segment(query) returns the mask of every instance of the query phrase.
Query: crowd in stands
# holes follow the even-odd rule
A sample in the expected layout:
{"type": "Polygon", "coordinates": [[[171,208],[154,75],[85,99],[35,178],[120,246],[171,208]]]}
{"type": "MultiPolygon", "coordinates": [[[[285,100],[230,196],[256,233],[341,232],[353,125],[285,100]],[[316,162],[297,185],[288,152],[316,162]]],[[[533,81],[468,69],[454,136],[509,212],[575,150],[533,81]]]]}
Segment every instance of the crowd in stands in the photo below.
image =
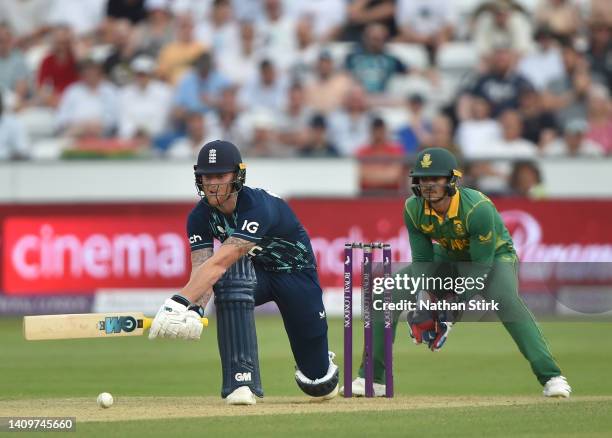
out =
{"type": "Polygon", "coordinates": [[[192,159],[204,141],[221,137],[237,144],[246,157],[355,157],[361,160],[361,185],[365,192],[405,188],[406,161],[424,147],[448,147],[464,162],[467,180],[481,189],[496,193],[537,194],[541,178],[536,161],[556,157],[599,157],[612,154],[612,9],[606,0],[102,0],[2,0],[0,4],[0,159],[48,159],[95,156],[137,156],[164,159],[192,159]]]}

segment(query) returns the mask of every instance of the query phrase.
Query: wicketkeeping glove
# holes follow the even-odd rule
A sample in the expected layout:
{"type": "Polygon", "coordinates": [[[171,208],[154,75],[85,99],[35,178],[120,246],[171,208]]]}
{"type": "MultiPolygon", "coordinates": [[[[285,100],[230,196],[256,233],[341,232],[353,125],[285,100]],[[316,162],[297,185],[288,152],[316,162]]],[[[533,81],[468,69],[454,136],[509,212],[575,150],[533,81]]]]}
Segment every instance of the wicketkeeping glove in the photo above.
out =
{"type": "Polygon", "coordinates": [[[431,351],[439,351],[445,343],[449,333],[452,328],[453,323],[446,320],[446,312],[440,312],[423,309],[418,308],[420,303],[429,302],[436,302],[435,298],[425,291],[420,291],[417,296],[417,310],[408,312],[408,324],[411,338],[415,344],[425,343],[431,351]]]}

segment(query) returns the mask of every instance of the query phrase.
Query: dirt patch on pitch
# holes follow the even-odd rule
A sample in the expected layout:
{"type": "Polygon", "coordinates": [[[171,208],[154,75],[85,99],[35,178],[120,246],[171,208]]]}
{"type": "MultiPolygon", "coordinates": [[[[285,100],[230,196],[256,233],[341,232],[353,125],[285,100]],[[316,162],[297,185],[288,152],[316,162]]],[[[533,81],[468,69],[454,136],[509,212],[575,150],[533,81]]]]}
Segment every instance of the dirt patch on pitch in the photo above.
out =
{"type": "MultiPolygon", "coordinates": [[[[324,403],[307,401],[302,397],[267,397],[253,406],[227,406],[217,397],[117,397],[114,405],[108,409],[102,409],[97,406],[94,398],[7,400],[0,401],[0,417],[17,416],[77,417],[77,423],[96,421],[117,421],[174,418],[211,417],[242,415],[269,415],[322,413],[368,411],[385,411],[448,408],[491,406],[509,406],[556,402],[542,397],[482,397],[476,396],[450,397],[398,397],[391,399],[366,399],[362,398],[346,399],[340,398],[324,403]]],[[[576,397],[561,402],[594,401],[607,401],[612,400],[611,396],[576,397]]]]}

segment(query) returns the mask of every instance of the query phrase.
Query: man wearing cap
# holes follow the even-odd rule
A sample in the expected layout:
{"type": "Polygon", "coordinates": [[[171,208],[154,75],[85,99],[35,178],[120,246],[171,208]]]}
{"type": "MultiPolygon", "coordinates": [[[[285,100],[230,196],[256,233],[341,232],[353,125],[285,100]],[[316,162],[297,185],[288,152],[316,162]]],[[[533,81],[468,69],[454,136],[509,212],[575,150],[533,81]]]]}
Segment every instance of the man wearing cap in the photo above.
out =
{"type": "MultiPolygon", "coordinates": [[[[491,310],[495,312],[531,367],[532,371],[543,388],[543,395],[547,397],[570,397],[571,389],[553,357],[536,321],[518,294],[518,258],[510,235],[493,203],[482,192],[458,186],[458,180],[461,176],[455,157],[448,150],[441,148],[428,148],[419,153],[411,173],[413,195],[405,201],[404,220],[408,231],[412,258],[411,265],[398,272],[400,278],[405,275],[414,279],[443,279],[445,285],[450,277],[455,287],[450,290],[440,282],[428,281],[429,287],[394,289],[394,300],[400,302],[404,299],[417,304],[408,313],[408,323],[411,336],[416,344],[425,344],[431,351],[439,351],[445,343],[458,315],[445,310],[457,303],[468,303],[475,295],[481,295],[491,310]],[[438,303],[438,309],[424,306],[424,302],[438,303]]],[[[374,363],[375,395],[385,395],[384,374],[384,319],[374,318],[374,363]]],[[[362,364],[359,375],[352,385],[353,394],[365,394],[365,384],[362,364]]],[[[395,312],[394,329],[400,312],[395,312]]]]}
{"type": "Polygon", "coordinates": [[[191,249],[192,273],[189,283],[176,294],[165,301],[154,319],[149,337],[199,339],[202,330],[201,315],[214,290],[218,332],[218,341],[223,373],[222,397],[230,404],[256,404],[255,394],[262,398],[263,392],[260,380],[253,307],[271,301],[278,305],[297,366],[294,378],[301,390],[310,396],[324,400],[333,398],[338,392],[338,368],[333,362],[333,353],[328,352],[327,324],[313,251],[307,233],[285,201],[266,191],[245,186],[246,167],[236,146],[228,141],[217,140],[205,144],[194,167],[197,192],[202,198],[187,218],[187,231],[191,249]],[[213,238],[223,243],[213,253],[213,238]]]}

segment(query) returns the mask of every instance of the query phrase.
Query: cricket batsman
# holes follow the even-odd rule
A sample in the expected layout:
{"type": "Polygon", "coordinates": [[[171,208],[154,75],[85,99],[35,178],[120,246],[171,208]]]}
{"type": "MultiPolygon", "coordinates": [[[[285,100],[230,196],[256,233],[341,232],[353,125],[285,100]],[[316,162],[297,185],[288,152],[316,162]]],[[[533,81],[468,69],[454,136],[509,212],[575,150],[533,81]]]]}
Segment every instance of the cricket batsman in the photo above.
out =
{"type": "MultiPolygon", "coordinates": [[[[471,284],[482,284],[483,288],[458,294],[435,290],[413,291],[410,295],[396,289],[393,293],[417,302],[449,299],[467,303],[474,295],[481,295],[485,300],[497,303],[497,315],[530,365],[533,372],[543,388],[543,395],[547,397],[570,397],[571,388],[554,359],[536,321],[518,294],[518,258],[510,235],[493,203],[482,192],[458,186],[458,180],[461,176],[456,159],[451,152],[443,148],[428,148],[420,153],[411,172],[413,196],[405,201],[404,220],[408,231],[413,263],[397,273],[416,277],[431,278],[435,277],[454,278],[462,277],[466,285],[471,278],[471,284]]],[[[416,344],[424,343],[433,351],[441,350],[453,326],[452,313],[417,309],[408,313],[408,323],[411,336],[416,344]]],[[[381,318],[374,318],[374,388],[376,396],[385,396],[383,322],[381,318]]],[[[353,394],[364,395],[365,391],[363,362],[358,376],[352,383],[353,394]]],[[[394,327],[395,331],[400,312],[394,312],[394,327]]]]}
{"type": "Polygon", "coordinates": [[[191,250],[192,272],[188,284],[178,293],[167,299],[156,315],[150,331],[150,338],[168,338],[199,339],[202,329],[201,317],[213,291],[217,315],[217,333],[223,373],[222,396],[228,404],[256,404],[255,396],[263,397],[259,366],[253,307],[273,300],[278,305],[296,363],[295,380],[300,389],[309,396],[323,400],[331,399],[338,394],[339,369],[333,362],[334,354],[328,351],[327,323],[313,250],[307,233],[285,201],[267,191],[245,186],[246,167],[236,146],[228,141],[217,140],[205,144],[200,151],[194,169],[197,192],[202,198],[188,216],[187,232],[191,250]],[[213,252],[213,238],[223,243],[213,252]]]}

